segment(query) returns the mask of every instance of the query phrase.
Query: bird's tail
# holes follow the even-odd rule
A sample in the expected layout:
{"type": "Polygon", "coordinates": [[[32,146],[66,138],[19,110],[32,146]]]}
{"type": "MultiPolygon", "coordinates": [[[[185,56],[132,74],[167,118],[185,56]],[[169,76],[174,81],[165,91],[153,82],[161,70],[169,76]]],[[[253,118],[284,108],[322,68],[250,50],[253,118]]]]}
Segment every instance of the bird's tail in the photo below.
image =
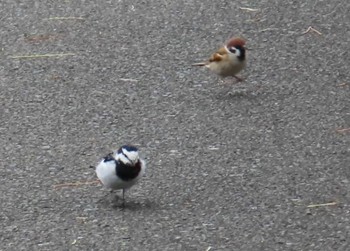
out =
{"type": "Polygon", "coordinates": [[[203,63],[197,63],[191,65],[193,66],[206,66],[206,63],[202,62],[203,63]]]}

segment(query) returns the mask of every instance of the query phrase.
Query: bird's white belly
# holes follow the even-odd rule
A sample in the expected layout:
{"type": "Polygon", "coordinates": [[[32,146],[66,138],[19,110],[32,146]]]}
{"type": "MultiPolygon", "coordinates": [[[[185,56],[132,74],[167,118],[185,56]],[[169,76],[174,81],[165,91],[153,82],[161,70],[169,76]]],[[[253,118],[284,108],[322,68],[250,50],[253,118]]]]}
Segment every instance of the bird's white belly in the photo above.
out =
{"type": "Polygon", "coordinates": [[[219,75],[224,77],[229,76],[234,76],[240,72],[244,67],[245,65],[243,62],[241,63],[234,64],[234,65],[230,62],[225,63],[221,62],[211,62],[208,66],[213,72],[219,75]]]}

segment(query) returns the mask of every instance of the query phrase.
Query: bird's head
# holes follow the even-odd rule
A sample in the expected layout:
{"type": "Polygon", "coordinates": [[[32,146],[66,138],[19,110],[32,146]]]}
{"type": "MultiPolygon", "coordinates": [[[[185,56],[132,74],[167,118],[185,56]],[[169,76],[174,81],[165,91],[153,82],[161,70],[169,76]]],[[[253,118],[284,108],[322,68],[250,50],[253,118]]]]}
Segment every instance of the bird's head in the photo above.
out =
{"type": "Polygon", "coordinates": [[[136,147],[129,145],[124,145],[118,149],[116,156],[116,159],[127,165],[135,165],[139,161],[139,157],[138,150],[136,147]]]}
{"type": "Polygon", "coordinates": [[[245,43],[246,43],[244,39],[240,38],[231,38],[225,46],[229,54],[234,55],[240,60],[242,61],[245,60],[245,51],[246,53],[245,43]]]}

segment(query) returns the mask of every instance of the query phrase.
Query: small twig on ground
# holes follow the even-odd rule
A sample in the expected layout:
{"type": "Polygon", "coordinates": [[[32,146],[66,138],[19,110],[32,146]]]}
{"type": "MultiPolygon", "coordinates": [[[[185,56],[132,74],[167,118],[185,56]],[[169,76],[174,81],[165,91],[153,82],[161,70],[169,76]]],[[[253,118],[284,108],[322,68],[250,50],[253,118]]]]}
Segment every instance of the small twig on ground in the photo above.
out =
{"type": "Polygon", "coordinates": [[[259,9],[255,9],[246,7],[239,7],[239,9],[244,10],[250,12],[256,12],[261,11],[259,9]]]}
{"type": "Polygon", "coordinates": [[[301,34],[303,35],[309,33],[311,31],[317,33],[318,35],[322,35],[322,33],[315,29],[311,26],[310,25],[306,31],[301,34]]]}
{"type": "Polygon", "coordinates": [[[343,87],[348,86],[348,84],[344,82],[344,83],[339,84],[338,86],[343,87]]]}
{"type": "Polygon", "coordinates": [[[25,35],[25,38],[24,38],[26,42],[34,43],[39,42],[57,39],[59,37],[58,35],[42,34],[40,35],[25,35]]]}
{"type": "Polygon", "coordinates": [[[60,54],[41,54],[25,55],[15,56],[11,56],[8,58],[15,59],[30,59],[41,58],[58,57],[73,56],[76,54],[70,53],[62,53],[60,54]]]}
{"type": "Polygon", "coordinates": [[[350,128],[340,128],[335,130],[337,131],[335,132],[342,133],[350,132],[350,128]]]}
{"type": "Polygon", "coordinates": [[[53,188],[56,189],[72,187],[75,187],[83,185],[87,185],[100,184],[100,181],[99,180],[95,180],[93,181],[77,182],[69,183],[65,183],[53,185],[53,188]]]}
{"type": "Polygon", "coordinates": [[[49,18],[44,19],[46,20],[84,20],[84,18],[80,17],[51,17],[49,18]]]}
{"type": "Polygon", "coordinates": [[[134,82],[138,82],[138,80],[136,79],[122,78],[118,79],[121,81],[127,81],[134,82]]]}
{"type": "Polygon", "coordinates": [[[269,31],[280,30],[277,28],[266,28],[259,31],[260,32],[264,32],[269,31]]]}
{"type": "Polygon", "coordinates": [[[308,205],[307,208],[312,208],[321,207],[330,206],[334,206],[338,204],[337,202],[331,202],[329,203],[315,204],[308,205]]]}

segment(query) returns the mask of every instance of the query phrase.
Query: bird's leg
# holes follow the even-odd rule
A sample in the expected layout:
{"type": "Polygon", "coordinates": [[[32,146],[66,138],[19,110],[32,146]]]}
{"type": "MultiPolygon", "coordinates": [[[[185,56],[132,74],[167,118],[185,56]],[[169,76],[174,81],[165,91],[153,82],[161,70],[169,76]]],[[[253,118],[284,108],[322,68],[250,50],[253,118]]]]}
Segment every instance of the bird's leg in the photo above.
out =
{"type": "Polygon", "coordinates": [[[244,81],[244,79],[235,75],[233,77],[238,81],[231,81],[233,80],[229,78],[229,79],[226,78],[220,81],[219,84],[220,84],[220,82],[224,85],[230,85],[240,82],[244,81]]]}
{"type": "Polygon", "coordinates": [[[123,203],[123,207],[125,207],[125,189],[122,189],[122,195],[123,203]]]}
{"type": "Polygon", "coordinates": [[[238,82],[243,82],[244,80],[244,79],[235,75],[232,77],[236,78],[238,82]]]}

